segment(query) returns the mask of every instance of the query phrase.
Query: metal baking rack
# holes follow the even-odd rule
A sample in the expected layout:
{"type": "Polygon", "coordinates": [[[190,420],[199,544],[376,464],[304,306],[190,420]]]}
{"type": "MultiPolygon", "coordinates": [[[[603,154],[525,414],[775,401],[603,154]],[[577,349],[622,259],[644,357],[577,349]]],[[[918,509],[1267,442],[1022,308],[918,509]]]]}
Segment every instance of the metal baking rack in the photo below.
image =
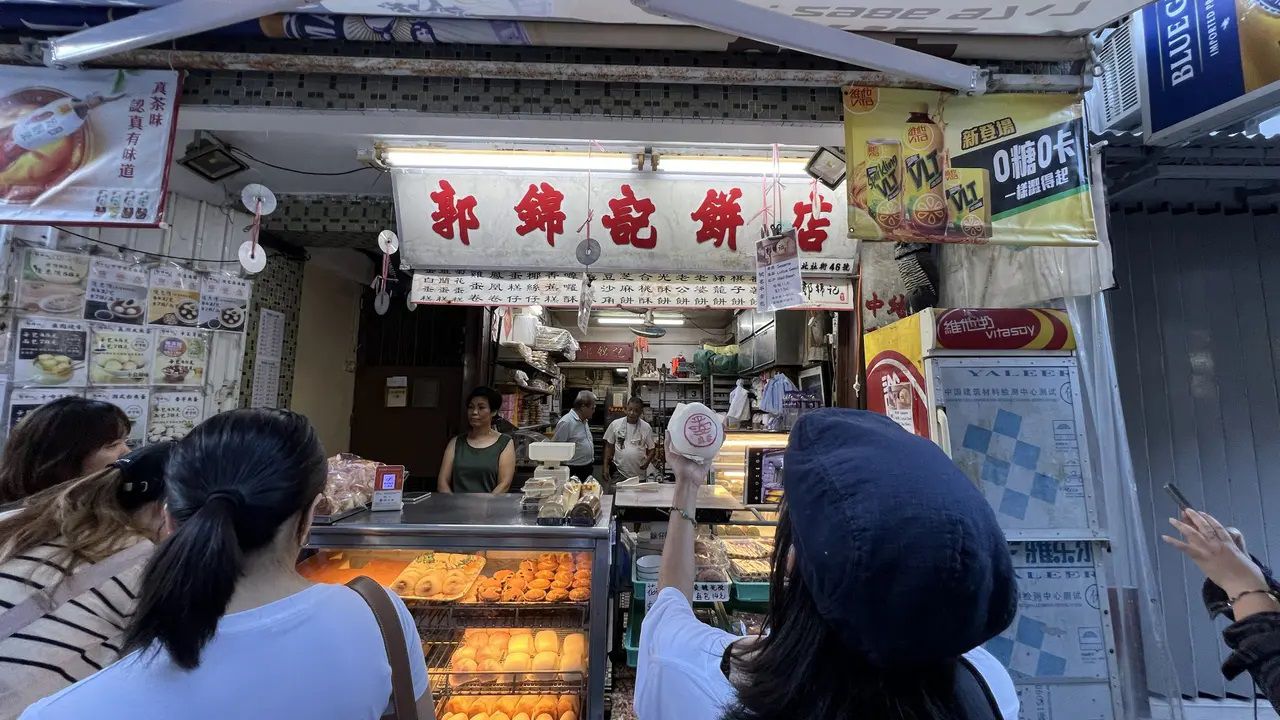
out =
{"type": "MultiPolygon", "coordinates": [[[[520,673],[525,678],[513,678],[511,673],[498,671],[486,672],[476,671],[464,673],[470,680],[458,683],[458,674],[449,667],[454,652],[463,646],[463,633],[457,628],[444,630],[424,626],[420,619],[419,625],[429,678],[434,693],[457,695],[558,695],[571,694],[581,696],[586,690],[587,668],[580,672],[543,671],[520,673]]],[[[532,626],[532,631],[555,630],[561,648],[566,637],[580,628],[532,626]]],[[[437,706],[443,703],[437,698],[437,706]]]]}
{"type": "Polygon", "coordinates": [[[430,633],[468,628],[522,628],[584,630],[589,626],[589,602],[575,603],[505,603],[483,604],[478,603],[426,604],[411,607],[421,633],[425,637],[430,633]]]}

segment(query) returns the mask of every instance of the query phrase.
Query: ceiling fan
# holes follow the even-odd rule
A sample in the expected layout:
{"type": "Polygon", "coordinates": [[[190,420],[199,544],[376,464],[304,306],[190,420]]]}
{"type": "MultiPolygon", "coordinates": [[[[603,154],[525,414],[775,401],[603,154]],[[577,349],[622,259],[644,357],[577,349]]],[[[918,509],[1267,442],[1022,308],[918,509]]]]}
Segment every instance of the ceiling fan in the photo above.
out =
{"type": "Polygon", "coordinates": [[[654,313],[651,309],[643,313],[644,321],[641,325],[635,326],[629,326],[630,331],[637,336],[651,339],[664,337],[667,333],[666,328],[655,324],[654,313]]]}

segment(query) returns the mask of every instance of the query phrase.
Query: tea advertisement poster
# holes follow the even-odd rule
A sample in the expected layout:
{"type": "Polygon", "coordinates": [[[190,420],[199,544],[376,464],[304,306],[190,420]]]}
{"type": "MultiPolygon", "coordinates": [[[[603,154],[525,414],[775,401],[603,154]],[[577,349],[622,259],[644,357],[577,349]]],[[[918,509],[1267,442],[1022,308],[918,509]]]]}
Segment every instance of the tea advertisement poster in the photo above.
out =
{"type": "Polygon", "coordinates": [[[21,318],[18,323],[18,347],[14,375],[15,385],[54,386],[61,385],[83,387],[86,382],[87,331],[83,322],[78,320],[65,321],[47,318],[21,318]]]}
{"type": "Polygon", "coordinates": [[[173,71],[129,70],[59,70],[32,67],[4,66],[0,72],[0,223],[157,227],[163,207],[181,87],[179,73],[173,71]]]}
{"type": "Polygon", "coordinates": [[[844,93],[849,230],[855,238],[871,241],[995,244],[1022,246],[1096,246],[1098,242],[1091,197],[1087,134],[1079,95],[1046,94],[993,94],[965,98],[934,91],[847,86],[844,93]]]}
{"type": "Polygon", "coordinates": [[[189,386],[202,386],[209,356],[208,334],[204,331],[180,329],[158,329],[154,329],[153,348],[154,355],[151,365],[152,383],[156,385],[189,386]]]}
{"type": "Polygon", "coordinates": [[[214,274],[202,278],[200,288],[200,309],[198,326],[205,329],[239,332],[244,332],[248,313],[248,308],[252,284],[250,280],[223,274],[214,274]]]}
{"type": "Polygon", "coordinates": [[[17,282],[17,302],[19,310],[43,315],[79,317],[85,301],[85,290],[90,258],[86,255],[38,248],[25,248],[21,255],[22,260],[17,282]]]}
{"type": "Polygon", "coordinates": [[[148,272],[140,266],[104,257],[94,257],[89,265],[84,317],[88,320],[140,325],[144,319],[148,289],[148,272]]]}
{"type": "Polygon", "coordinates": [[[82,391],[69,389],[16,388],[10,394],[9,398],[8,419],[8,427],[11,431],[24,417],[43,405],[65,397],[80,396],[82,391]]]}
{"type": "Polygon", "coordinates": [[[148,298],[147,323],[155,325],[196,327],[200,307],[199,276],[195,272],[172,266],[157,267],[150,271],[150,288],[148,298]]]}
{"type": "Polygon", "coordinates": [[[90,343],[89,368],[90,382],[94,385],[144,385],[149,382],[152,350],[152,331],[144,328],[112,324],[92,324],[90,330],[90,343]]]}
{"type": "Polygon", "coordinates": [[[125,388],[92,389],[86,394],[87,398],[113,404],[122,410],[131,423],[130,433],[125,441],[130,449],[139,447],[146,443],[150,391],[146,387],[125,388]]]}

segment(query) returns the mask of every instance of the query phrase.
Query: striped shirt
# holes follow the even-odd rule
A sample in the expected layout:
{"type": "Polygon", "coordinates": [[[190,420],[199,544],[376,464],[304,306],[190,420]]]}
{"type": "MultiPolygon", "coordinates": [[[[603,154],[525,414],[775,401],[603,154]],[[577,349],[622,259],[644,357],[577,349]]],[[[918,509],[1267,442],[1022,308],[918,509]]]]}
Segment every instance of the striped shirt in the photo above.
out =
{"type": "MultiPolygon", "coordinates": [[[[140,563],[71,600],[0,642],[0,720],[16,719],[30,704],[95,673],[118,659],[124,629],[133,610],[144,564],[140,563]]],[[[58,543],[49,543],[28,550],[0,563],[0,613],[24,601],[37,591],[50,591],[65,575],[66,559],[58,543]]]]}

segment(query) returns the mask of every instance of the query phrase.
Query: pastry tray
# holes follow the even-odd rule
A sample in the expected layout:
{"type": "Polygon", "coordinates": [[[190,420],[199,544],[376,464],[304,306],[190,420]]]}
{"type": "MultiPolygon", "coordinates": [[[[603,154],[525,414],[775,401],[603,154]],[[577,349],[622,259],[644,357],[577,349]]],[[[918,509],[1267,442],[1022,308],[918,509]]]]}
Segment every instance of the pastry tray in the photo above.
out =
{"type": "MultiPolygon", "coordinates": [[[[487,559],[481,555],[465,555],[457,553],[423,553],[428,554],[477,558],[481,561],[474,571],[465,571],[469,578],[460,592],[449,595],[438,595],[427,597],[410,594],[403,594],[397,593],[401,599],[407,602],[453,602],[465,597],[483,571],[487,559]]],[[[416,558],[406,565],[405,569],[416,562],[416,558]]]]}
{"type": "MultiPolygon", "coordinates": [[[[524,679],[505,679],[501,676],[512,674],[499,671],[488,672],[472,671],[465,673],[475,679],[461,684],[454,684],[455,672],[450,669],[450,661],[454,652],[463,645],[463,633],[461,629],[442,631],[434,628],[424,629],[424,623],[420,621],[419,626],[430,683],[435,692],[447,690],[452,694],[495,695],[511,695],[582,694],[586,689],[589,667],[580,672],[542,671],[528,671],[524,679]]],[[[586,632],[578,628],[554,628],[534,627],[534,631],[550,629],[555,631],[561,644],[570,632],[586,632]]]]}

